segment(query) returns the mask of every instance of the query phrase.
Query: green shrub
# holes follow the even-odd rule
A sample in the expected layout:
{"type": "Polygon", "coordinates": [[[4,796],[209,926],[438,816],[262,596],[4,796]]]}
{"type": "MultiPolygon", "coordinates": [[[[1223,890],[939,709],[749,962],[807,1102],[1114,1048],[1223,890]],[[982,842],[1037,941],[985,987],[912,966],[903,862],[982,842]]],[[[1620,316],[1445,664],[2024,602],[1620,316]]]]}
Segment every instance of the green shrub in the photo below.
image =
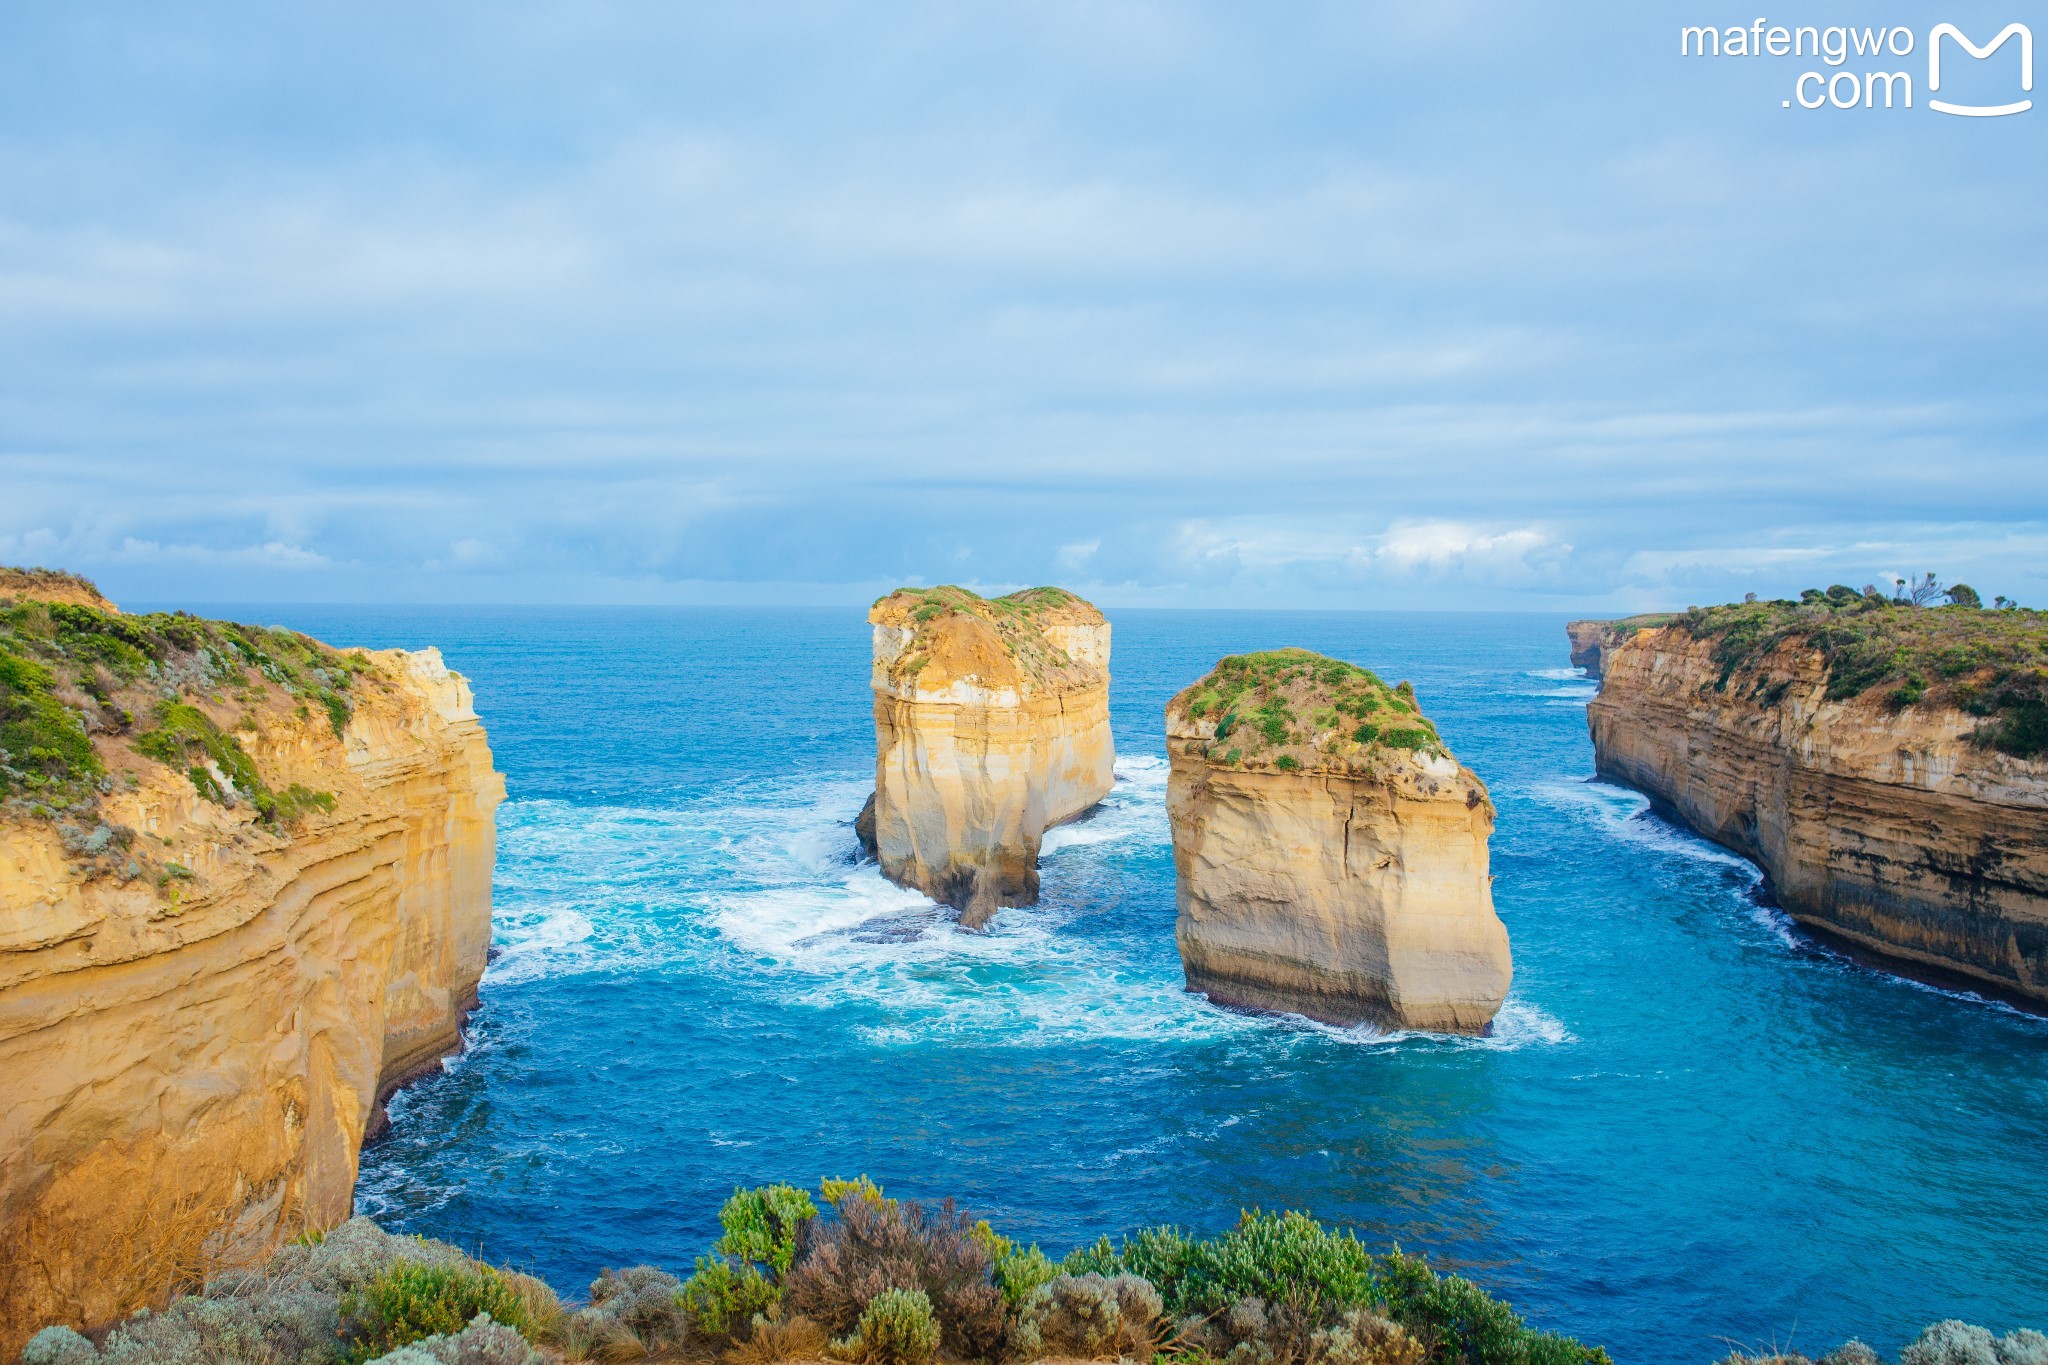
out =
{"type": "Polygon", "coordinates": [[[21,1365],[92,1365],[100,1356],[92,1342],[69,1327],[52,1325],[37,1332],[24,1347],[20,1357],[21,1365]]]}
{"type": "Polygon", "coordinates": [[[744,1263],[736,1264],[721,1256],[698,1257],[693,1274],[681,1284],[678,1300],[692,1329],[708,1338],[731,1340],[750,1323],[755,1313],[764,1312],[779,1301],[781,1291],[758,1268],[744,1263]]]}
{"type": "Polygon", "coordinates": [[[64,786],[78,780],[96,778],[104,771],[81,719],[53,695],[57,684],[53,671],[33,660],[0,648],[0,797],[21,790],[64,786]]]}
{"type": "Polygon", "coordinates": [[[1033,1292],[1059,1274],[1059,1268],[1035,1244],[1021,1248],[1012,1240],[995,1232],[986,1220],[975,1222],[970,1232],[987,1253],[995,1283],[1002,1292],[1006,1304],[1013,1313],[1032,1296],[1033,1292]]]}
{"type": "Polygon", "coordinates": [[[1297,771],[1302,765],[1292,754],[1282,754],[1275,760],[1275,767],[1282,771],[1297,771]]]}
{"type": "Polygon", "coordinates": [[[1531,1329],[1510,1306],[1463,1277],[1436,1275],[1422,1259],[1396,1251],[1379,1259],[1379,1287],[1390,1316],[1419,1335],[1435,1340],[1430,1358],[1434,1365],[1509,1365],[1609,1365],[1606,1351],[1587,1347],[1574,1340],[1531,1329]]]}
{"type": "Polygon", "coordinates": [[[435,1335],[452,1335],[460,1332],[480,1313],[488,1313],[494,1320],[523,1333],[530,1325],[522,1298],[501,1273],[488,1266],[398,1260],[374,1278],[343,1296],[341,1308],[349,1361],[358,1363],[372,1360],[396,1348],[435,1335]]]}
{"type": "Polygon", "coordinates": [[[921,1289],[888,1289],[876,1295],[861,1314],[854,1335],[833,1342],[833,1354],[839,1358],[869,1365],[927,1365],[935,1359],[941,1338],[941,1328],[935,1318],[930,1299],[921,1289]]]}
{"type": "Polygon", "coordinates": [[[807,1192],[784,1183],[759,1188],[736,1190],[719,1212],[723,1234],[713,1249],[745,1262],[766,1264],[777,1277],[787,1273],[794,1258],[798,1233],[803,1224],[818,1216],[818,1210],[807,1192]]]}
{"type": "Polygon", "coordinates": [[[1338,1326],[1346,1312],[1379,1309],[1421,1340],[1434,1343],[1429,1359],[1438,1365],[1607,1365],[1606,1352],[1528,1328],[1511,1308],[1464,1279],[1436,1276],[1421,1259],[1398,1253],[1375,1257],[1348,1232],[1333,1232],[1302,1213],[1273,1214],[1245,1212],[1230,1232],[1200,1240],[1173,1228],[1147,1228],[1114,1247],[1107,1239],[1069,1255],[1063,1267],[1069,1274],[1134,1272],[1158,1287],[1169,1315],[1219,1321],[1234,1313],[1245,1319],[1236,1340],[1261,1339],[1275,1356],[1305,1360],[1311,1351],[1314,1331],[1338,1326]]]}

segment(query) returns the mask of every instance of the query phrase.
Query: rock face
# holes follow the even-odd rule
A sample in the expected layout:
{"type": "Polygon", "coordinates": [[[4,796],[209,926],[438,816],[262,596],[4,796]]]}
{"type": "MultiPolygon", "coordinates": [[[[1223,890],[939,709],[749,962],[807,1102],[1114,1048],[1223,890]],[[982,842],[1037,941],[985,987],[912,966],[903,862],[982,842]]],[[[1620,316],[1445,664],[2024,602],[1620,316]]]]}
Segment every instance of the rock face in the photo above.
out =
{"type": "Polygon", "coordinates": [[[1370,672],[1302,649],[1230,658],[1170,702],[1166,714],[1170,762],[1168,801],[1177,877],[1177,938],[1189,987],[1219,1003],[1291,1012],[1334,1023],[1471,1033],[1483,1031],[1501,1006],[1512,976],[1508,938],[1491,902],[1488,845],[1495,812],[1482,782],[1448,753],[1406,684],[1390,689],[1370,672]]]}
{"type": "Polygon", "coordinates": [[[1671,619],[1670,613],[1652,613],[1616,620],[1580,620],[1567,624],[1571,665],[1585,669],[1589,678],[1598,680],[1603,676],[1604,661],[1607,654],[1641,630],[1663,625],[1671,619]]]}
{"type": "Polygon", "coordinates": [[[1037,588],[990,600],[956,587],[898,590],[872,608],[874,710],[877,742],[876,789],[857,825],[864,847],[891,880],[960,910],[963,926],[982,927],[999,906],[1035,903],[1038,893],[1037,859],[1043,832],[1099,803],[1112,786],[1114,754],[1108,715],[1109,625],[1092,605],[1058,588],[1037,588]]]}
{"type": "Polygon", "coordinates": [[[1642,632],[1608,656],[1604,688],[1588,709],[1598,773],[1648,794],[1658,810],[1761,865],[1775,899],[1799,921],[1910,974],[1964,980],[2039,1008],[2048,1006],[2048,763],[2037,753],[2038,699],[2042,624],[1986,613],[1859,605],[1845,588],[1842,607],[1764,603],[1688,614],[1666,628],[1642,632]],[[2011,669],[1967,667],[2005,647],[2025,653],[2031,632],[2034,663],[2011,669]],[[1948,663],[1916,672],[1921,652],[1948,663]],[[1999,699],[2017,685],[2014,707],[2001,711],[1999,699]]]}
{"type": "Polygon", "coordinates": [[[35,604],[19,593],[0,607],[0,668],[41,662],[96,748],[78,761],[103,770],[95,806],[90,784],[15,767],[0,831],[0,1360],[13,1357],[32,1323],[101,1324],[149,1300],[180,1276],[253,1259],[283,1238],[349,1217],[360,1146],[390,1089],[458,1047],[488,953],[495,808],[504,793],[466,684],[433,651],[340,655],[289,633],[35,604]],[[68,688],[71,667],[114,701],[100,705],[68,688]],[[70,803],[53,817],[28,799],[37,792],[70,803]],[[142,751],[175,757],[180,743],[191,772],[142,751]]]}

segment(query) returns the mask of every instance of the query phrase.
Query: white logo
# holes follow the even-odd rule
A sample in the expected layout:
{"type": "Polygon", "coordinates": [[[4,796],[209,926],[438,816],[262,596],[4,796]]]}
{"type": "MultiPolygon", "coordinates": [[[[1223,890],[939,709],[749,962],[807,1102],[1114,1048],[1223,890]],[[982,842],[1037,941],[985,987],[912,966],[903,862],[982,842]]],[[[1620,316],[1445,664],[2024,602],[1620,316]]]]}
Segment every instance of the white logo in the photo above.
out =
{"type": "MultiPolygon", "coordinates": [[[[1975,59],[1985,59],[2016,35],[2020,39],[2021,89],[2031,92],[2033,79],[2032,38],[2030,28],[2016,21],[2003,29],[1991,43],[1981,47],[1974,43],[1953,24],[1943,23],[1935,27],[1929,35],[1929,64],[1928,91],[1940,90],[1942,37],[1951,37],[1975,59]]],[[[1959,105],[1931,98],[1927,107],[1947,114],[1975,117],[1993,117],[2024,112],[2032,107],[2031,99],[1995,106],[1959,105]]]]}

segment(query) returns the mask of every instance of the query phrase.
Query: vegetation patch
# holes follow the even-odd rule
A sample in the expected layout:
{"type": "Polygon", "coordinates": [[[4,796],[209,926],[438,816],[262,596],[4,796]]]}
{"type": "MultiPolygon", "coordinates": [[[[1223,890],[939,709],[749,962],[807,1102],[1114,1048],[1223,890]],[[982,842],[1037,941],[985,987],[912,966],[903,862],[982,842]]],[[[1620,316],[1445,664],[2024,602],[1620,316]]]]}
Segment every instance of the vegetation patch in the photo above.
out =
{"type": "Polygon", "coordinates": [[[962,617],[989,629],[1023,676],[1043,684],[1079,678],[1088,667],[1070,656],[1045,633],[1048,627],[1061,624],[1100,624],[1101,614],[1079,596],[1058,587],[1036,587],[989,599],[955,584],[928,588],[902,587],[875,602],[877,617],[910,626],[914,636],[899,657],[894,671],[903,676],[914,676],[928,666],[935,654],[934,642],[944,631],[958,629],[962,617]]]}
{"type": "MultiPolygon", "coordinates": [[[[548,1360],[682,1359],[752,1365],[831,1357],[874,1365],[929,1365],[936,1360],[1011,1365],[1048,1358],[1134,1361],[1162,1365],[1610,1365],[1604,1349],[1538,1329],[1470,1279],[1437,1273],[1421,1256],[1375,1250],[1303,1213],[1243,1212],[1233,1227],[1211,1237],[1164,1225],[1080,1248],[1058,1261],[953,1208],[892,1198],[865,1177],[824,1181],[815,1194],[784,1184],[735,1191],[720,1213],[722,1233],[701,1265],[723,1265],[721,1284],[754,1284],[736,1299],[647,1265],[601,1273],[581,1306],[567,1305],[541,1280],[475,1259],[449,1244],[389,1234],[364,1217],[294,1239],[262,1266],[210,1274],[200,1294],[166,1294],[156,1307],[89,1337],[51,1325],[30,1340],[24,1365],[133,1365],[137,1362],[290,1361],[300,1365],[424,1365],[431,1360],[536,1365],[548,1360]],[[702,1311],[713,1298],[727,1305],[716,1320],[702,1311]]],[[[2037,1365],[2048,1358],[2048,1339],[2025,1329],[2000,1338],[1958,1321],[1933,1325],[1900,1356],[1901,1365],[2037,1365]]],[[[1871,1348],[1853,1341],[1822,1357],[1822,1365],[1885,1365],[1871,1348]]],[[[1727,1365],[1808,1365],[1791,1353],[1735,1352],[1727,1365]]]]}
{"type": "MultiPolygon", "coordinates": [[[[376,668],[362,652],[339,652],[294,631],[201,619],[185,613],[122,614],[86,581],[57,571],[0,569],[0,800],[10,814],[95,829],[101,798],[138,780],[137,758],[174,767],[206,799],[228,806],[248,805],[271,828],[286,828],[310,814],[334,809],[334,795],[294,783],[273,790],[235,732],[259,730],[267,713],[324,714],[337,737],[346,730],[362,688],[376,684],[376,668]]],[[[142,874],[139,851],[100,870],[142,874]]]]}
{"type": "Polygon", "coordinates": [[[401,1259],[364,1284],[342,1295],[343,1335],[348,1344],[343,1358],[352,1365],[375,1360],[398,1348],[434,1336],[451,1336],[463,1331],[478,1314],[488,1314],[495,1322],[518,1331],[532,1327],[527,1305],[503,1273],[487,1265],[458,1262],[423,1263],[401,1259]]]}
{"type": "Polygon", "coordinates": [[[1366,769],[1392,754],[1419,752],[1433,756],[1449,754],[1434,726],[1419,710],[1412,687],[1407,681],[1391,687],[1369,669],[1302,649],[1291,648],[1223,658],[1207,676],[1175,696],[1168,709],[1194,722],[1213,721],[1215,735],[1201,750],[1218,763],[1264,766],[1287,772],[1309,769],[1366,769]]]}
{"type": "Polygon", "coordinates": [[[1894,710],[1921,705],[1950,706],[1982,719],[1973,738],[2003,753],[2032,758],[2048,754],[2048,614],[2023,608],[1985,609],[1960,586],[1947,590],[1958,598],[1949,605],[1917,605],[1875,592],[1839,586],[1804,591],[1799,600],[1756,601],[1691,610],[1673,619],[1672,628],[1712,644],[1719,690],[1749,696],[1761,705],[1775,705],[1792,685],[1775,656],[1786,650],[1816,653],[1824,664],[1824,698],[1836,702],[1873,695],[1894,710]]]}

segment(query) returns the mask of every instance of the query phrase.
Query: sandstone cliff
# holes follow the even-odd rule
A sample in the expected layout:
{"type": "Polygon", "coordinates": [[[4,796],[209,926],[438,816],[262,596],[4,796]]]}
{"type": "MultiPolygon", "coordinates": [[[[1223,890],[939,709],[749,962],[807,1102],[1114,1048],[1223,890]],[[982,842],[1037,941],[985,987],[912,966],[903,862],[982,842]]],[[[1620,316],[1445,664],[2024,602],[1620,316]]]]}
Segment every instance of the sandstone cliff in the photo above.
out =
{"type": "Polygon", "coordinates": [[[1221,1003],[1292,1012],[1327,1021],[1451,1032],[1482,1032],[1498,1010],[1512,979],[1509,943],[1491,900],[1488,846],[1495,811],[1480,780],[1449,755],[1406,684],[1390,689],[1368,671],[1303,649],[1229,658],[1170,702],[1166,714],[1170,762],[1168,800],[1177,875],[1177,938],[1189,987],[1221,1003]]]}
{"type": "Polygon", "coordinates": [[[876,789],[858,823],[862,842],[888,878],[960,910],[962,925],[980,928],[1001,905],[1032,904],[1038,896],[1037,860],[1043,831],[1092,807],[1111,790],[1114,758],[1108,712],[1109,625],[1092,605],[1057,588],[1037,588],[990,600],[956,587],[898,590],[872,608],[874,710],[877,740],[876,789]]]}
{"type": "Polygon", "coordinates": [[[1671,618],[1670,613],[1651,613],[1615,620],[1581,620],[1567,623],[1571,665],[1585,669],[1588,677],[1596,680],[1602,677],[1605,656],[1641,630],[1665,625],[1671,618]]]}
{"type": "Polygon", "coordinates": [[[1589,717],[1599,775],[1646,792],[1661,811],[1759,863],[1778,902],[1799,921],[1912,974],[1961,979],[2040,1007],[2048,1005],[2048,713],[2048,623],[2036,614],[1899,607],[1840,589],[1794,602],[1760,603],[1688,613],[1663,629],[1642,632],[1613,652],[1589,717]]]}
{"type": "Polygon", "coordinates": [[[31,1323],[101,1324],[200,1270],[254,1258],[281,1238],[348,1217],[360,1145],[390,1088],[458,1047],[488,951],[495,808],[504,793],[466,684],[433,651],[340,654],[294,634],[172,616],[125,616],[70,597],[40,601],[19,581],[0,597],[0,1075],[0,1359],[10,1358],[31,1323]]]}

